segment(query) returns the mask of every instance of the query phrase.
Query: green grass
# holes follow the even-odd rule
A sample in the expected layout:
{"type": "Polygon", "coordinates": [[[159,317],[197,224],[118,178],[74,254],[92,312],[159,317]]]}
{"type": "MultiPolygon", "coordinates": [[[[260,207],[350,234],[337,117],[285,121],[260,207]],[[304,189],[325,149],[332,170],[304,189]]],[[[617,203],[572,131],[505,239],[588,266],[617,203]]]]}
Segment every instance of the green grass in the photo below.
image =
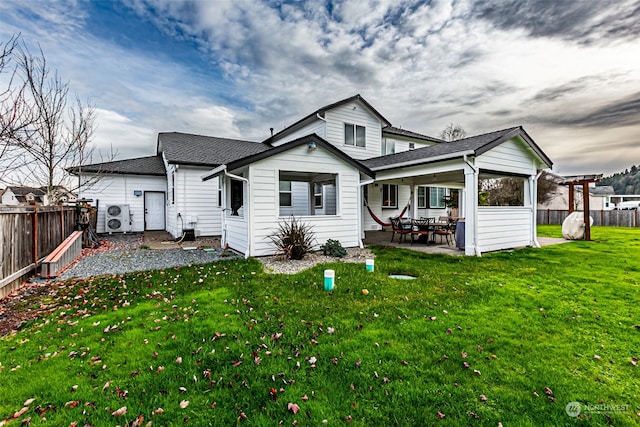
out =
{"type": "MultiPolygon", "coordinates": [[[[35,399],[11,425],[30,417],[32,425],[131,425],[140,415],[155,425],[265,425],[321,425],[324,419],[331,425],[408,425],[485,426],[603,425],[630,426],[640,423],[640,368],[630,363],[640,356],[640,232],[636,229],[593,227],[593,242],[575,242],[542,248],[500,252],[477,258],[426,254],[391,248],[376,248],[376,272],[367,274],[363,264],[335,263],[336,289],[331,294],[323,291],[323,264],[294,276],[266,275],[256,260],[223,261],[216,264],[67,282],[57,290],[55,313],[26,325],[20,333],[0,339],[0,419],[10,419],[28,398],[35,399]],[[573,419],[566,414],[564,406],[573,401],[592,406],[590,412],[573,419]],[[390,272],[415,275],[413,282],[388,279],[390,272]],[[112,416],[112,412],[126,405],[126,415],[112,416]],[[297,415],[287,408],[290,402],[300,406],[297,415]]],[[[540,226],[539,235],[559,236],[559,226],[540,226]]]]}

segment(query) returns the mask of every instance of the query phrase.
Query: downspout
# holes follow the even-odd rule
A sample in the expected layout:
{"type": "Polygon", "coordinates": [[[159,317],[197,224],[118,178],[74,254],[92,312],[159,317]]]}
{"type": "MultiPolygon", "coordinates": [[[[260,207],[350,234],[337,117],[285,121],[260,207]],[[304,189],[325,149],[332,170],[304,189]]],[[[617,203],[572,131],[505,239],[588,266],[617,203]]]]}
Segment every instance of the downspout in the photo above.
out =
{"type": "Polygon", "coordinates": [[[362,197],[362,188],[366,185],[373,183],[376,179],[368,179],[370,180],[360,181],[359,185],[358,200],[357,212],[358,220],[358,225],[360,232],[359,246],[361,249],[364,248],[363,240],[364,238],[364,225],[362,217],[362,206],[363,202],[362,197]]]}
{"type": "Polygon", "coordinates": [[[539,178],[543,172],[541,169],[536,175],[534,180],[530,185],[530,198],[532,205],[532,242],[534,247],[539,248],[541,247],[537,239],[537,183],[539,178]]]}
{"type": "Polygon", "coordinates": [[[318,113],[316,113],[316,117],[320,120],[324,122],[325,122],[324,129],[324,134],[321,136],[324,138],[326,138],[326,119],[323,117],[318,113]]]}
{"type": "MultiPolygon", "coordinates": [[[[473,219],[474,225],[473,240],[475,255],[477,256],[481,256],[478,245],[478,201],[476,196],[473,206],[473,219]]],[[[470,162],[466,153],[463,157],[464,162],[473,170],[475,175],[478,176],[479,174],[479,169],[475,165],[470,162]]],[[[477,188],[474,190],[477,192],[477,188]]],[[[469,207],[467,205],[467,210],[469,207]]]]}

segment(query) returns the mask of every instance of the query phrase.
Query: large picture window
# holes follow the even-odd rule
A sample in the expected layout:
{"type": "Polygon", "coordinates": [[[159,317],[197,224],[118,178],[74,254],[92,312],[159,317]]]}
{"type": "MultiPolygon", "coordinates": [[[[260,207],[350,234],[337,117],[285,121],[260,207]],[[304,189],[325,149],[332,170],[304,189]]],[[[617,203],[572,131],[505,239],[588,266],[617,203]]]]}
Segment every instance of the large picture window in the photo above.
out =
{"type": "Polygon", "coordinates": [[[348,145],[360,147],[366,147],[365,127],[357,125],[351,124],[345,124],[345,145],[348,145]]]}
{"type": "Polygon", "coordinates": [[[338,208],[337,204],[338,198],[337,189],[338,175],[336,174],[303,172],[299,171],[280,171],[278,184],[279,192],[279,217],[298,216],[307,216],[336,215],[338,208]]]}
{"type": "Polygon", "coordinates": [[[397,208],[398,189],[398,185],[388,184],[382,184],[382,208],[397,208]]]}
{"type": "Polygon", "coordinates": [[[429,208],[445,208],[445,203],[444,199],[445,195],[445,188],[439,187],[429,187],[429,208]]]}

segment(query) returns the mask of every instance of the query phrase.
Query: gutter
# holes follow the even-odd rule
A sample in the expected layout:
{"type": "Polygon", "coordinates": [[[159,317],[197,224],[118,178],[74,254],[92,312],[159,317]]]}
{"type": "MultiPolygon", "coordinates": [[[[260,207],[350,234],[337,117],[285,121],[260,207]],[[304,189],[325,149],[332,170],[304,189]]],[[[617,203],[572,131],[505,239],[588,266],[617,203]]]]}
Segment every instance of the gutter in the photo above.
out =
{"type": "Polygon", "coordinates": [[[467,155],[473,155],[476,153],[472,150],[468,150],[463,152],[459,152],[443,155],[432,157],[413,160],[395,164],[391,165],[387,165],[376,167],[369,168],[373,171],[379,171],[389,169],[393,169],[401,167],[415,166],[427,163],[431,163],[443,160],[448,160],[457,158],[462,157],[466,160],[467,155]]]}

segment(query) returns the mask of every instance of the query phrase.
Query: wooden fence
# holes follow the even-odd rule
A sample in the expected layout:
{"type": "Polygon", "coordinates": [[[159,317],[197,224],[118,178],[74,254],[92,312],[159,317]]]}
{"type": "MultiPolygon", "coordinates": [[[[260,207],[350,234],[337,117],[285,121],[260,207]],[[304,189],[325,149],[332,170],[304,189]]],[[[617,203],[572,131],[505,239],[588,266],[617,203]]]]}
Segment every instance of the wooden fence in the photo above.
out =
{"type": "Polygon", "coordinates": [[[8,207],[0,207],[0,298],[4,297],[19,286],[25,278],[35,270],[42,259],[51,252],[74,231],[76,224],[75,208],[71,207],[49,206],[44,207],[40,206],[8,207]]]}
{"type": "MultiPolygon", "coordinates": [[[[640,211],[636,210],[591,210],[590,215],[593,219],[593,225],[598,226],[640,227],[640,211]]],[[[569,210],[537,210],[537,224],[561,224],[569,214],[569,210]]]]}

